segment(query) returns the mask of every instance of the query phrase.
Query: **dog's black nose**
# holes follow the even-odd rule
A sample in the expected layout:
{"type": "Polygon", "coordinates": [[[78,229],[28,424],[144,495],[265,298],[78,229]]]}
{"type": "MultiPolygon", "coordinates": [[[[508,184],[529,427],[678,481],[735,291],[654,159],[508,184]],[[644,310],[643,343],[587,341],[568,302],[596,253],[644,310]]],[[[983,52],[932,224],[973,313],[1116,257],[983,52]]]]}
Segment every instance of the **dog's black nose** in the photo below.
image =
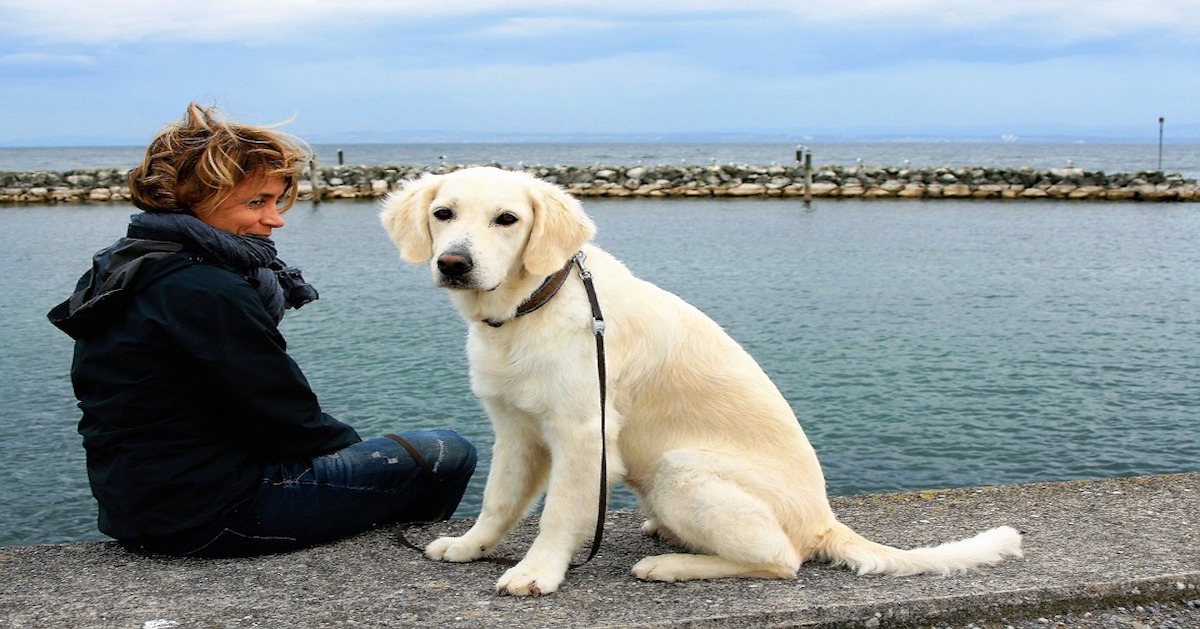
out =
{"type": "Polygon", "coordinates": [[[469,254],[460,252],[447,252],[440,255],[437,260],[437,266],[439,271],[443,276],[451,278],[461,278],[470,272],[473,268],[473,260],[469,254]]]}

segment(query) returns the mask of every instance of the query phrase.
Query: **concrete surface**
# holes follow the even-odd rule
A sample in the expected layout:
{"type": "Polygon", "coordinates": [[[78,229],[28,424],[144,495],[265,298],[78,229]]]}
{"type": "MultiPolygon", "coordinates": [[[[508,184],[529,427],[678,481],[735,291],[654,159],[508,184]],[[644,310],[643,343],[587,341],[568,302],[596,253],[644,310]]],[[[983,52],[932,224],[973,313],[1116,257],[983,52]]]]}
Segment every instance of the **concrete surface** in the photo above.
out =
{"type": "MultiPolygon", "coordinates": [[[[1189,474],[843,497],[832,500],[841,519],[874,540],[907,548],[965,537],[992,526],[1010,524],[1025,533],[1025,558],[951,577],[857,576],[846,570],[818,564],[805,565],[794,581],[732,580],[670,584],[640,582],[629,575],[629,567],[643,556],[669,551],[663,543],[640,535],[636,512],[612,512],[607,517],[603,548],[591,563],[571,571],[560,592],[538,598],[499,597],[492,588],[504,567],[493,563],[449,564],[433,562],[395,542],[391,530],[375,531],[329,545],[283,555],[230,561],[138,557],[109,542],[0,548],[0,622],[12,627],[128,627],[146,629],[201,627],[843,627],[935,626],[940,627],[1200,627],[1200,472],[1189,474]]],[[[436,536],[466,530],[469,521],[454,521],[408,531],[412,540],[422,545],[436,536]]],[[[518,558],[537,529],[528,519],[497,555],[518,558]]]]}

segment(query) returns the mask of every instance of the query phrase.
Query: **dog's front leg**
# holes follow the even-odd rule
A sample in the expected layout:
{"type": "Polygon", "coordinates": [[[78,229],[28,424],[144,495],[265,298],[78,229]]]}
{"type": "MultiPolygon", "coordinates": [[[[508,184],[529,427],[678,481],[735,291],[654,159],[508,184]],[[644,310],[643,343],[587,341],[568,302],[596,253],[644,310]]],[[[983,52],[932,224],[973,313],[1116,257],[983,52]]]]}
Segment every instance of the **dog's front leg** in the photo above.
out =
{"type": "Polygon", "coordinates": [[[498,593],[524,596],[546,594],[556,591],[564,579],[571,558],[593,531],[596,522],[600,484],[600,462],[601,452],[598,416],[564,426],[565,420],[561,417],[549,422],[547,438],[552,464],[544,508],[539,524],[539,533],[523,559],[501,577],[496,586],[498,593]]]}
{"type": "Polygon", "coordinates": [[[472,527],[461,537],[442,537],[430,543],[424,552],[432,559],[454,562],[470,562],[491,553],[503,538],[527,512],[544,485],[550,463],[548,454],[540,439],[527,422],[515,420],[514,410],[498,409],[493,405],[488,405],[496,437],[491,464],[484,492],[480,516],[472,527]]]}

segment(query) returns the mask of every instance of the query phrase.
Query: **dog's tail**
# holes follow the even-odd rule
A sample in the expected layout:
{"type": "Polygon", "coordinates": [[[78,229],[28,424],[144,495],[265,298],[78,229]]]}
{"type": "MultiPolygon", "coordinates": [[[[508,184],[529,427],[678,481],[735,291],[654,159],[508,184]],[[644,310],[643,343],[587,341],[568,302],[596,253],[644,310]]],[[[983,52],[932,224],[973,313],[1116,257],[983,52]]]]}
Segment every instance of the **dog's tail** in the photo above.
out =
{"type": "Polygon", "coordinates": [[[881,573],[900,575],[927,573],[944,575],[964,571],[977,566],[998,563],[1008,556],[1021,557],[1021,536],[1015,529],[1005,526],[990,529],[970,538],[934,546],[903,550],[867,540],[844,524],[835,521],[818,546],[818,553],[835,564],[849,566],[860,574],[881,573]]]}

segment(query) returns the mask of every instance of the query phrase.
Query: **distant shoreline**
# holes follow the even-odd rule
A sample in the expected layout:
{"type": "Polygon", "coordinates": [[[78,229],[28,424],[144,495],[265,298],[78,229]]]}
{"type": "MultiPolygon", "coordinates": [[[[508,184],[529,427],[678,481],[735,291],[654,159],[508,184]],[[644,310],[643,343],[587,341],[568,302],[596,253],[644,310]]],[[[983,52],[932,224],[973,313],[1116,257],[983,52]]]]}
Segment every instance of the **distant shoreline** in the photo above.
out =
{"type": "MultiPolygon", "coordinates": [[[[998,167],[958,167],[818,166],[808,172],[800,165],[753,166],[733,164],[682,165],[646,166],[529,166],[522,170],[560,185],[578,197],[753,197],[903,199],[1042,199],[1171,202],[1200,200],[1200,188],[1194,179],[1152,171],[1108,174],[1070,167],[1045,169],[998,167]]],[[[68,204],[129,202],[124,169],[82,169],[68,171],[0,172],[0,204],[68,204]]],[[[382,197],[405,181],[429,172],[445,173],[467,166],[446,164],[437,167],[415,166],[344,166],[312,168],[300,185],[302,198],[319,200],[370,199],[382,197]]]]}

